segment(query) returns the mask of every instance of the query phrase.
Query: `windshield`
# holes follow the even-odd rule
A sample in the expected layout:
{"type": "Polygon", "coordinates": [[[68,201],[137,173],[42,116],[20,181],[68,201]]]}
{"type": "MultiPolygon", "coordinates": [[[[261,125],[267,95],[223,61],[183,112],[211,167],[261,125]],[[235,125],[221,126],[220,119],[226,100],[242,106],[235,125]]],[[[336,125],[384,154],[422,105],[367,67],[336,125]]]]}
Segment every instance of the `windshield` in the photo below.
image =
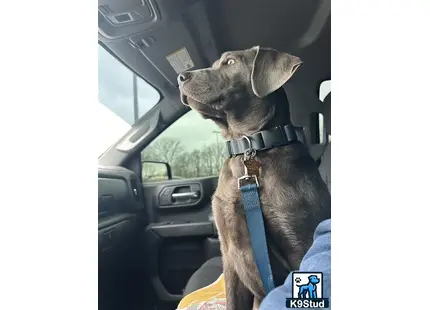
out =
{"type": "Polygon", "coordinates": [[[133,124],[159,102],[160,98],[159,92],[153,87],[135,74],[118,60],[115,58],[100,45],[98,47],[98,106],[97,113],[99,120],[98,133],[99,155],[105,152],[109,147],[120,139],[130,128],[133,124]]]}

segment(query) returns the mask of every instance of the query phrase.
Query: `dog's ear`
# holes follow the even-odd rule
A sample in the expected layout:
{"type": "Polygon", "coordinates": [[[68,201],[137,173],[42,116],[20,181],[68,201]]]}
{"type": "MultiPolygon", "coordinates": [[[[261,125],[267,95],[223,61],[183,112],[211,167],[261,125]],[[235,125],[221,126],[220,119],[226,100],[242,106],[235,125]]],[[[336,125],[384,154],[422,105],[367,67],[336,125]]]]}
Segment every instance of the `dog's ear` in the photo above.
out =
{"type": "Polygon", "coordinates": [[[255,54],[251,76],[251,83],[254,94],[260,98],[264,97],[280,88],[283,84],[287,82],[299,67],[301,66],[302,62],[298,57],[285,53],[279,52],[273,49],[261,48],[257,46],[251,49],[255,54]]]}

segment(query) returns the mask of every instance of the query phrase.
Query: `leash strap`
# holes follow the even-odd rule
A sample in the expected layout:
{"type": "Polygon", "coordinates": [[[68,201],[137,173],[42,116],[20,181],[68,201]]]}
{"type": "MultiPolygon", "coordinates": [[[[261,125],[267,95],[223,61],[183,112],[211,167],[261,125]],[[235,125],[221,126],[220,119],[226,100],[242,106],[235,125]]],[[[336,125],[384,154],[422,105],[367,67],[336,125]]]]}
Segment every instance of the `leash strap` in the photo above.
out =
{"type": "Polygon", "coordinates": [[[274,282],[268,252],[265,229],[262,211],[260,203],[259,190],[258,184],[254,183],[255,184],[248,184],[240,186],[240,190],[242,195],[242,200],[244,205],[248,229],[250,236],[253,254],[267,295],[274,287],[274,282]]]}

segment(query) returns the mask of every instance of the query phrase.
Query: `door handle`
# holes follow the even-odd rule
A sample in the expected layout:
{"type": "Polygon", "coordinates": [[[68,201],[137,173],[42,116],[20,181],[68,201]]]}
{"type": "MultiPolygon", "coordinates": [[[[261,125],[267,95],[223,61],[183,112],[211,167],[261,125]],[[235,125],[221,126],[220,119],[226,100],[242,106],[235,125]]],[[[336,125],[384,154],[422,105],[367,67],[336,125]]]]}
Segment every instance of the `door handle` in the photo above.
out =
{"type": "Polygon", "coordinates": [[[163,208],[166,209],[170,208],[187,207],[197,207],[201,201],[204,197],[204,193],[202,185],[198,183],[193,183],[189,184],[184,184],[172,185],[162,188],[158,196],[159,204],[159,208],[163,208]]]}
{"type": "Polygon", "coordinates": [[[190,191],[192,192],[175,193],[172,194],[172,199],[198,199],[199,197],[199,192],[197,191],[190,191]]]}

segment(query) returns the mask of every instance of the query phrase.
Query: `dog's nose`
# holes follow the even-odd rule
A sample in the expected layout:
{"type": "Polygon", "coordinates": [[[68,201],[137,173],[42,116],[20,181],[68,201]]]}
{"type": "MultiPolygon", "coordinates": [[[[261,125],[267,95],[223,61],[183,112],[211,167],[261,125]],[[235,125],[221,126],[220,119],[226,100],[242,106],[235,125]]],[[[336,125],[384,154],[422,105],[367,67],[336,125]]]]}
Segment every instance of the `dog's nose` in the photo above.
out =
{"type": "Polygon", "coordinates": [[[191,77],[191,73],[189,72],[184,72],[180,74],[179,73],[177,80],[178,78],[178,83],[181,84],[190,79],[191,77]]]}

